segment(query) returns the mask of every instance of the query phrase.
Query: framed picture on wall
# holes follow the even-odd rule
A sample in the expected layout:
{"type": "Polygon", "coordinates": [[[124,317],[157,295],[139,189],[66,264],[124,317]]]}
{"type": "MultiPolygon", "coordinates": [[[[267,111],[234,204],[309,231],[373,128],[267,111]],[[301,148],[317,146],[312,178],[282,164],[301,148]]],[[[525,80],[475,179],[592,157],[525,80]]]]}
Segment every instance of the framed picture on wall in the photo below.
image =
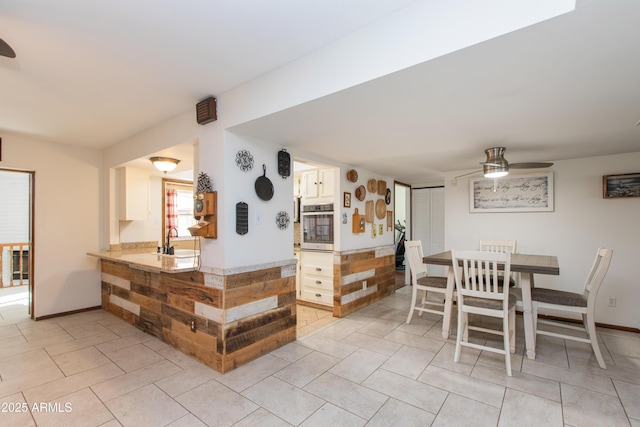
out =
{"type": "Polygon", "coordinates": [[[350,208],[351,206],[351,193],[347,192],[344,192],[343,197],[343,204],[345,208],[350,208]]]}
{"type": "Polygon", "coordinates": [[[607,175],[603,176],[603,198],[614,198],[640,197],[640,173],[630,173],[628,174],[607,175]]]}
{"type": "Polygon", "coordinates": [[[469,180],[470,184],[469,194],[470,198],[470,212],[474,213],[501,212],[550,212],[554,210],[554,197],[553,172],[516,175],[509,175],[503,178],[494,179],[486,178],[474,178],[469,180]]]}

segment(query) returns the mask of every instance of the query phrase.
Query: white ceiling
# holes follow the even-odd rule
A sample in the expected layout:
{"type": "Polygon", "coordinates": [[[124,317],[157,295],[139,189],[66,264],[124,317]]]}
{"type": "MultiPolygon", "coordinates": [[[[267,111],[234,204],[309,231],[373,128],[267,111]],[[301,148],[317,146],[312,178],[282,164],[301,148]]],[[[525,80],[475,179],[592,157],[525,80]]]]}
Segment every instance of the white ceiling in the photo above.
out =
{"type": "MultiPolygon", "coordinates": [[[[498,145],[506,146],[509,162],[547,161],[636,151],[640,150],[640,74],[640,1],[632,0],[582,0],[575,11],[327,97],[239,126],[235,130],[387,175],[410,184],[440,179],[442,172],[475,168],[484,158],[483,149],[498,145]]],[[[0,4],[0,36],[17,52],[17,59],[0,58],[0,133],[20,134],[52,142],[102,148],[132,136],[174,116],[194,109],[195,102],[209,95],[217,95],[313,51],[407,5],[414,0],[329,0],[317,1],[285,0],[191,0],[179,2],[160,2],[151,0],[90,2],[83,0],[3,0],[0,4]]]]}

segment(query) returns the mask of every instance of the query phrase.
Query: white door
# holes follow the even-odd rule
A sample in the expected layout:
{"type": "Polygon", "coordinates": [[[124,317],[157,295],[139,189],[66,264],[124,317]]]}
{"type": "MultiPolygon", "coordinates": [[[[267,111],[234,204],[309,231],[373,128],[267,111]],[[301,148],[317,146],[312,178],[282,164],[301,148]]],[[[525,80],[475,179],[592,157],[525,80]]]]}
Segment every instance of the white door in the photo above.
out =
{"type": "MultiPolygon", "coordinates": [[[[412,240],[422,240],[423,251],[425,255],[439,253],[444,251],[444,187],[412,188],[412,240]]],[[[436,276],[444,276],[446,273],[444,266],[437,266],[429,265],[428,270],[429,274],[436,276]]]]}

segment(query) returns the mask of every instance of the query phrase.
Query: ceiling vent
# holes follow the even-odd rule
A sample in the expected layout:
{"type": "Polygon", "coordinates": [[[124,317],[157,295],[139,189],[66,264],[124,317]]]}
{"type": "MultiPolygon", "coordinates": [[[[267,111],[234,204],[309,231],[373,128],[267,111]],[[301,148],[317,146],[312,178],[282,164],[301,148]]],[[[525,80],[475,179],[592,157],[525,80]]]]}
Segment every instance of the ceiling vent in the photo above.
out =
{"type": "Polygon", "coordinates": [[[203,125],[217,120],[216,107],[216,98],[212,97],[209,97],[197,103],[196,105],[197,123],[203,125]]]}

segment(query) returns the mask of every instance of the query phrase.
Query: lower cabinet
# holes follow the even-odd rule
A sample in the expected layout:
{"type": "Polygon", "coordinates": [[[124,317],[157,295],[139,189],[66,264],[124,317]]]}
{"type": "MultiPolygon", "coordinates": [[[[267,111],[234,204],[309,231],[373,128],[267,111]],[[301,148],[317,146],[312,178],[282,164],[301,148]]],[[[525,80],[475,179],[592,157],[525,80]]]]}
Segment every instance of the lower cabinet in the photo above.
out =
{"type": "Polygon", "coordinates": [[[323,252],[301,251],[300,255],[301,269],[300,298],[301,300],[333,307],[333,252],[323,252]]]}

